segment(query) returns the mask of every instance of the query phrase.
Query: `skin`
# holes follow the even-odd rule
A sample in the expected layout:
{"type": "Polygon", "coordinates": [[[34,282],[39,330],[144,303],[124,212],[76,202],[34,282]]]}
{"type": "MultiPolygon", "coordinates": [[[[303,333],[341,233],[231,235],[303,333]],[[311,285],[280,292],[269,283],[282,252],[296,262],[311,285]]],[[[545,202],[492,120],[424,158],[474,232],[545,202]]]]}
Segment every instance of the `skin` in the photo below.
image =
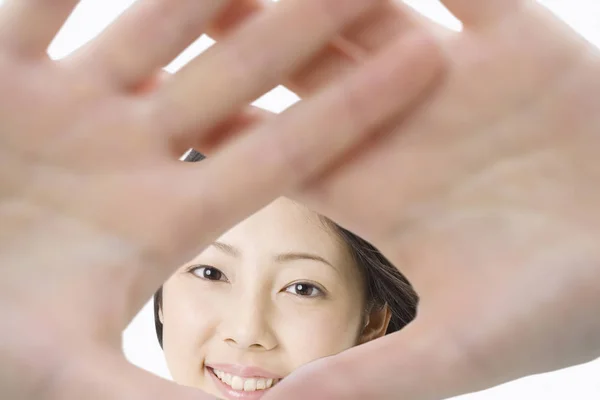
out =
{"type": "MultiPolygon", "coordinates": [[[[373,74],[343,75],[345,89],[311,96],[313,107],[299,105],[276,123],[238,138],[223,153],[217,146],[209,168],[230,177],[198,178],[198,172],[157,174],[153,146],[131,149],[122,159],[116,151],[94,157],[72,150],[110,144],[121,149],[124,137],[151,141],[151,127],[108,129],[105,117],[115,115],[97,104],[111,105],[124,112],[114,93],[132,93],[122,87],[90,104],[85,97],[108,89],[103,74],[57,74],[48,62],[35,61],[75,2],[53,2],[51,13],[21,0],[21,12],[2,10],[3,86],[23,96],[6,100],[2,105],[2,244],[13,252],[2,252],[2,321],[11,321],[3,333],[2,391],[15,398],[198,398],[128,367],[106,336],[116,338],[138,306],[172,272],[163,265],[176,265],[193,256],[203,231],[206,244],[247,214],[285,191],[382,247],[393,262],[402,259],[422,299],[422,311],[414,324],[399,333],[299,369],[267,396],[280,399],[445,398],[534,373],[570,366],[600,355],[600,327],[595,317],[599,305],[597,133],[600,127],[595,111],[599,103],[597,52],[538,6],[520,0],[444,0],[444,4],[465,24],[464,32],[441,35],[427,24],[402,24],[405,9],[395,2],[388,29],[364,30],[356,39],[373,74]],[[103,165],[126,165],[129,171],[140,169],[140,160],[151,159],[156,183],[154,192],[134,178],[107,186],[95,173],[76,181],[87,195],[74,200],[62,174],[47,174],[41,182],[31,178],[31,157],[23,158],[24,150],[81,174],[81,162],[98,172],[103,165]],[[433,76],[431,44],[388,50],[408,33],[436,37],[447,68],[443,82],[421,99],[421,107],[413,102],[427,80],[433,76]],[[99,130],[92,146],[78,136],[58,136],[73,146],[59,157],[48,151],[48,139],[72,130],[73,114],[85,116],[82,125],[99,130]],[[144,250],[166,255],[156,267],[161,273],[139,273],[141,260],[146,260],[138,246],[121,256],[117,250],[134,239],[144,250]],[[57,194],[74,220],[88,229],[57,229],[57,194]],[[116,301],[100,304],[99,278],[111,282],[116,301]],[[270,137],[282,156],[265,164],[265,142],[270,137]],[[220,186],[223,198],[207,197],[193,191],[220,186]],[[96,233],[99,222],[118,242],[107,247],[105,236],[96,233]],[[373,78],[381,75],[384,64],[404,67],[385,69],[390,78],[383,83],[373,78]],[[8,209],[23,200],[40,208],[8,209]],[[60,309],[59,317],[47,320],[47,308],[60,309]],[[163,189],[180,181],[181,195],[163,189]],[[372,139],[368,146],[359,139],[350,144],[341,139],[361,137],[372,139]],[[361,141],[361,151],[338,156],[361,141]],[[120,222],[134,231],[126,235],[118,228],[120,222]],[[201,205],[213,205],[203,217],[189,218],[207,209],[201,205]],[[397,121],[388,119],[394,101],[397,121]],[[111,205],[97,193],[111,193],[111,205]],[[161,211],[160,223],[147,225],[161,211]],[[109,264],[97,256],[112,254],[109,264]],[[148,209],[140,211],[140,196],[148,209]],[[98,260],[97,268],[82,268],[98,260]],[[73,113],[84,106],[87,113],[73,113]]],[[[182,126],[194,126],[192,113],[175,118],[182,126]]],[[[276,51],[259,35],[255,50],[276,51]]],[[[319,23],[301,33],[313,34],[319,23]]],[[[240,81],[252,85],[254,76],[240,81]]]]}
{"type": "Polygon", "coordinates": [[[217,241],[234,249],[235,254],[218,246],[211,246],[177,271],[163,286],[163,307],[159,315],[163,324],[163,348],[171,376],[178,383],[199,388],[214,395],[221,396],[204,364],[231,364],[259,367],[284,378],[301,366],[317,359],[332,355],[385,334],[390,316],[387,309],[365,315],[364,282],[345,245],[321,222],[316,214],[286,198],[280,198],[222,235],[217,241]],[[280,258],[287,254],[307,254],[320,257],[327,262],[295,257],[280,258]],[[303,282],[310,288],[299,292],[295,286],[303,282]],[[208,265],[215,280],[204,277],[208,265]]]}
{"type": "Polygon", "coordinates": [[[193,167],[178,161],[181,148],[211,137],[220,124],[239,114],[248,103],[293,74],[293,70],[314,58],[347,25],[371,5],[373,0],[332,1],[314,0],[290,1],[252,21],[158,87],[152,87],[156,72],[196,38],[225,3],[220,1],[173,0],[140,1],[91,44],[58,63],[49,59],[45,50],[78,1],[5,0],[0,11],[0,92],[11,94],[0,98],[0,315],[0,392],[4,397],[27,400],[74,399],[206,399],[197,389],[183,388],[150,375],[130,365],[123,356],[120,342],[121,332],[156,289],[181,265],[196,255],[230,227],[293,188],[300,186],[344,153],[348,147],[365,139],[361,136],[416,100],[421,91],[431,86],[442,64],[435,44],[426,37],[407,35],[389,46],[388,51],[355,68],[347,76],[285,114],[244,130],[232,141],[216,147],[211,159],[193,167]],[[348,124],[356,106],[363,112],[348,124]]]}

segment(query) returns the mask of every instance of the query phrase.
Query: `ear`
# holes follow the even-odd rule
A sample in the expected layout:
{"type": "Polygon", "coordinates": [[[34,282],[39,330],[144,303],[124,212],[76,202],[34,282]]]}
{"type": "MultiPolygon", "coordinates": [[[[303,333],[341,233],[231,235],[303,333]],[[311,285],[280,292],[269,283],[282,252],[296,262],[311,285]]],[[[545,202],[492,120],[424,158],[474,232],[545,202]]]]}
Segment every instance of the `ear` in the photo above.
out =
{"type": "Polygon", "coordinates": [[[164,325],[164,320],[163,316],[162,305],[159,305],[158,312],[158,316],[160,323],[164,325]]]}
{"type": "Polygon", "coordinates": [[[376,339],[383,337],[387,330],[392,316],[390,308],[386,305],[381,308],[374,308],[366,317],[364,327],[359,338],[359,344],[363,344],[376,339]]]}

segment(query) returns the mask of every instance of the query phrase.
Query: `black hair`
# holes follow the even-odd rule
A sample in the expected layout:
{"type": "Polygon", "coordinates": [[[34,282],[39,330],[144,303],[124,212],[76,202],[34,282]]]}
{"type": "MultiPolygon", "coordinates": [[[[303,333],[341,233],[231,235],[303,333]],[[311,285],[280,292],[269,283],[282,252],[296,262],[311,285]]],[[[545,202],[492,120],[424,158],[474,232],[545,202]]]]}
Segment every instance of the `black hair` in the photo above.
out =
{"type": "MultiPolygon", "coordinates": [[[[346,246],[362,275],[365,283],[366,295],[367,302],[365,312],[369,312],[375,309],[380,309],[387,306],[390,310],[391,317],[386,334],[392,333],[401,329],[411,322],[416,316],[419,299],[412,286],[406,278],[385,256],[370,243],[325,217],[321,217],[325,223],[341,240],[346,246]]],[[[156,333],[160,345],[162,348],[163,325],[159,318],[159,311],[162,305],[162,287],[154,294],[154,313],[156,333]]],[[[197,162],[206,158],[200,153],[192,149],[184,158],[184,162],[197,162]]]]}

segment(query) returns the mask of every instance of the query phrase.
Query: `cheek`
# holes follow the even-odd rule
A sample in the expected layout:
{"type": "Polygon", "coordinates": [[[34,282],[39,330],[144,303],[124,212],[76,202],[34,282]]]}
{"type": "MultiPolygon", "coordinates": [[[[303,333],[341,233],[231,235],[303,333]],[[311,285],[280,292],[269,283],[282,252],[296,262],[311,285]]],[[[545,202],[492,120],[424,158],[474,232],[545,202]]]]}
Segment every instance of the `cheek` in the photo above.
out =
{"type": "Polygon", "coordinates": [[[281,324],[279,337],[295,369],[311,361],[336,354],[355,346],[357,342],[361,321],[361,315],[355,311],[359,308],[349,309],[340,309],[340,307],[317,307],[309,311],[303,310],[287,315],[285,324],[281,324]]]}
{"type": "Polygon", "coordinates": [[[163,304],[163,349],[169,371],[176,382],[186,385],[195,385],[199,375],[198,371],[202,363],[204,346],[214,334],[216,323],[215,307],[211,307],[206,294],[196,291],[192,292],[175,288],[171,291],[165,293],[163,304]]]}

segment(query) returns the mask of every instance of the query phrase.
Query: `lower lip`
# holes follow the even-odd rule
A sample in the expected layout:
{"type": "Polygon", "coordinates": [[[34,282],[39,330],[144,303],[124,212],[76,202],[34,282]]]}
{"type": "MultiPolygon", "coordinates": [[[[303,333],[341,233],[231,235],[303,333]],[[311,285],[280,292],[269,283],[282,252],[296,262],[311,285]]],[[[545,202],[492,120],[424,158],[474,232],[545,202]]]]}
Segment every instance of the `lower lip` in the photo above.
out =
{"type": "Polygon", "coordinates": [[[214,371],[210,368],[205,367],[205,371],[209,374],[222,394],[229,400],[257,400],[261,398],[264,394],[270,390],[270,388],[268,389],[252,391],[240,391],[232,389],[231,387],[223,382],[215,375],[214,371]]]}

